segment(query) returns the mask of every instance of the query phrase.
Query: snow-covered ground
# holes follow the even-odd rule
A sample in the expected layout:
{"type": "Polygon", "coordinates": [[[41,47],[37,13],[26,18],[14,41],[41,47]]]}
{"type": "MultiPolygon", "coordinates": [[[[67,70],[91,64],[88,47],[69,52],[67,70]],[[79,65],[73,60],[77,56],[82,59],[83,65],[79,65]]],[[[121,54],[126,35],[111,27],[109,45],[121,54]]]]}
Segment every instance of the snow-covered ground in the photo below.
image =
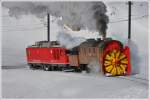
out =
{"type": "Polygon", "coordinates": [[[48,71],[48,72],[40,70],[30,70],[27,68],[22,68],[18,69],[3,69],[2,72],[2,97],[5,98],[148,98],[148,85],[147,81],[139,80],[132,80],[132,78],[116,77],[105,77],[99,74],[100,75],[81,73],[75,73],[69,72],[71,73],[52,71],[54,72],[48,71]]]}

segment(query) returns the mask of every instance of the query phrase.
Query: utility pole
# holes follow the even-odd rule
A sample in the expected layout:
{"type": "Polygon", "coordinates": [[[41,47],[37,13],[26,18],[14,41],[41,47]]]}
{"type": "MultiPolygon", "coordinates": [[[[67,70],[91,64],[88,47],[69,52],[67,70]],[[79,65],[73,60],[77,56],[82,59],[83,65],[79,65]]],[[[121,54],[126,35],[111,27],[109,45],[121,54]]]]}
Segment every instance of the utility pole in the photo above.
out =
{"type": "Polygon", "coordinates": [[[128,39],[131,39],[131,5],[132,5],[131,1],[128,1],[128,11],[129,9],[128,14],[128,39]]]}
{"type": "Polygon", "coordinates": [[[48,12],[47,17],[47,41],[50,41],[50,17],[48,12]]]}

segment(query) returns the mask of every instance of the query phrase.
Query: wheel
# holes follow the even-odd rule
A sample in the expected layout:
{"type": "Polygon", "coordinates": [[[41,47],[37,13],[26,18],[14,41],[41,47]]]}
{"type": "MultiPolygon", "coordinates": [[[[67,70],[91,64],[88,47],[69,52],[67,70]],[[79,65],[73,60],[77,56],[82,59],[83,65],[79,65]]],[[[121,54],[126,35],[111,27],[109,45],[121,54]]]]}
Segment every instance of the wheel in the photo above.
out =
{"type": "Polygon", "coordinates": [[[114,76],[119,75],[124,75],[126,72],[128,61],[127,56],[122,52],[118,49],[119,50],[115,49],[113,50],[112,50],[106,54],[106,56],[104,58],[104,63],[103,63],[105,74],[114,76]]]}
{"type": "Polygon", "coordinates": [[[50,69],[48,65],[43,65],[43,69],[46,71],[49,71],[50,69]]]}
{"type": "Polygon", "coordinates": [[[87,68],[87,64],[80,64],[79,66],[82,71],[85,71],[87,68]]]}
{"type": "Polygon", "coordinates": [[[75,72],[80,73],[83,71],[79,68],[75,68],[75,72]]]}
{"type": "Polygon", "coordinates": [[[62,67],[59,67],[59,71],[62,71],[62,67]]]}
{"type": "Polygon", "coordinates": [[[62,71],[63,71],[63,68],[65,67],[62,66],[57,67],[60,68],[57,70],[62,71]]]}
{"type": "Polygon", "coordinates": [[[54,66],[50,66],[50,70],[53,71],[55,71],[55,67],[54,66]]]}
{"type": "Polygon", "coordinates": [[[28,64],[30,69],[33,70],[35,70],[36,69],[34,64],[28,64]]]}

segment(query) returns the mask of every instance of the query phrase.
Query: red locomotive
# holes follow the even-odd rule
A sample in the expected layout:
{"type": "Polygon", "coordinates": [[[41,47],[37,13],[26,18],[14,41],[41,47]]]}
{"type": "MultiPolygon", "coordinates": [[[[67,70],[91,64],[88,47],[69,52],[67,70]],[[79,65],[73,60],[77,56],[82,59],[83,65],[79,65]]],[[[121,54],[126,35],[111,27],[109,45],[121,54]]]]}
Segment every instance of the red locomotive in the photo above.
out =
{"type": "Polygon", "coordinates": [[[69,64],[68,59],[68,57],[66,53],[67,53],[65,48],[61,47],[60,46],[57,41],[48,42],[46,41],[38,41],[40,42],[36,42],[35,45],[29,46],[30,47],[26,48],[27,54],[27,60],[30,67],[31,68],[36,68],[41,67],[45,70],[55,70],[56,66],[61,65],[61,67],[67,66],[69,64]]]}
{"type": "Polygon", "coordinates": [[[99,66],[104,74],[105,75],[113,76],[120,75],[129,75],[131,71],[130,58],[130,52],[129,47],[125,46],[124,48],[121,42],[116,40],[112,40],[111,38],[107,38],[103,40],[99,39],[95,40],[96,39],[89,39],[86,41],[80,44],[80,45],[69,50],[64,47],[62,47],[60,46],[58,41],[50,41],[52,42],[44,41],[40,41],[35,43],[35,45],[29,46],[30,47],[26,48],[27,58],[27,62],[31,69],[32,68],[41,68],[47,71],[50,70],[50,71],[57,70],[65,70],[63,71],[71,70],[76,72],[80,72],[86,69],[87,73],[90,69],[86,66],[94,59],[98,59],[99,63],[99,66]]]}

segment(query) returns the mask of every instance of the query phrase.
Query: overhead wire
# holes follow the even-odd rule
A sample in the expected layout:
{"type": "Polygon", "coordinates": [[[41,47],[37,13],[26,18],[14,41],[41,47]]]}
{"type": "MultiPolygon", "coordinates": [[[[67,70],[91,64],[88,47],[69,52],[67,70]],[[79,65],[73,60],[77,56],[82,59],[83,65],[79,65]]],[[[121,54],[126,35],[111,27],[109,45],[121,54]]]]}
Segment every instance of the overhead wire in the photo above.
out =
{"type": "MultiPolygon", "coordinates": [[[[134,20],[138,20],[141,19],[145,17],[148,17],[148,15],[145,15],[137,17],[133,18],[130,19],[134,20]]],[[[121,22],[128,21],[128,19],[121,19],[123,20],[111,21],[108,23],[116,23],[121,22]]]]}
{"type": "MultiPolygon", "coordinates": [[[[11,26],[7,25],[2,26],[4,32],[5,31],[26,31],[37,30],[46,28],[47,26],[44,21],[43,22],[36,24],[31,24],[33,25],[30,24],[31,27],[30,28],[26,28],[30,25],[24,24],[11,26]]],[[[116,21],[111,21],[108,23],[117,23],[121,22],[128,21],[128,19],[122,18],[116,18],[116,21]]],[[[144,15],[142,16],[136,17],[138,15],[131,15],[135,17],[132,18],[130,19],[134,20],[138,20],[144,18],[144,17],[148,17],[148,15],[144,15]]],[[[1,17],[5,18],[9,17],[11,17],[7,14],[0,16],[1,17]]]]}
{"type": "Polygon", "coordinates": [[[6,29],[2,30],[2,32],[5,31],[3,32],[10,31],[30,31],[42,29],[47,30],[45,28],[47,27],[36,27],[34,28],[26,29],[22,29],[18,30],[20,29],[14,30],[7,30],[9,29],[5,30],[6,29]]]}
{"type": "MultiPolygon", "coordinates": [[[[13,25],[13,27],[20,27],[29,26],[27,25],[33,26],[44,25],[44,23],[39,23],[37,24],[23,24],[17,25],[13,25]]],[[[2,25],[2,27],[10,27],[12,25],[2,25]]]]}
{"type": "MultiPolygon", "coordinates": [[[[14,29],[5,29],[5,28],[2,30],[6,32],[7,31],[29,31],[43,29],[47,27],[48,26],[38,27],[28,28],[24,28],[25,24],[23,25],[17,25],[17,27],[15,26],[13,27],[14,29]],[[19,28],[18,27],[23,27],[24,29],[21,28],[17,29],[15,28],[19,28]]],[[[137,20],[141,19],[145,17],[148,17],[148,15],[142,15],[144,16],[136,17],[132,18],[132,20],[137,20]]],[[[111,21],[109,22],[111,23],[116,23],[121,22],[128,21],[128,19],[121,19],[123,20],[111,21]]],[[[45,25],[41,23],[42,24],[33,24],[36,25],[45,25]]],[[[2,27],[7,27],[8,28],[8,26],[4,26],[2,27]]],[[[11,28],[10,26],[9,28],[11,28]]],[[[31,24],[31,26],[32,26],[32,25],[31,24]]]]}

